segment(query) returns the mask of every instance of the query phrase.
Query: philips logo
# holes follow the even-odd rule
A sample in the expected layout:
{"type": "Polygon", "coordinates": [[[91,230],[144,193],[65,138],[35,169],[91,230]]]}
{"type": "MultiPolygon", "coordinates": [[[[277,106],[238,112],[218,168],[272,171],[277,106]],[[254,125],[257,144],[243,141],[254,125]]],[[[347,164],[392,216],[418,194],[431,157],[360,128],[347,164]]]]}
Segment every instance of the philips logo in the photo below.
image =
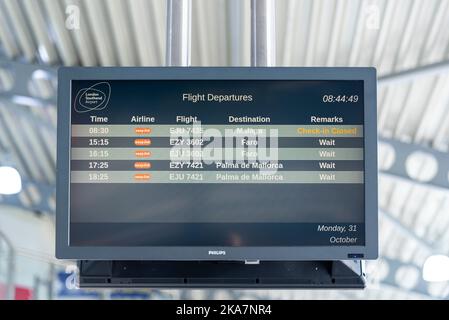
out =
{"type": "Polygon", "coordinates": [[[226,255],[226,251],[222,250],[209,250],[208,253],[208,255],[226,255]]]}

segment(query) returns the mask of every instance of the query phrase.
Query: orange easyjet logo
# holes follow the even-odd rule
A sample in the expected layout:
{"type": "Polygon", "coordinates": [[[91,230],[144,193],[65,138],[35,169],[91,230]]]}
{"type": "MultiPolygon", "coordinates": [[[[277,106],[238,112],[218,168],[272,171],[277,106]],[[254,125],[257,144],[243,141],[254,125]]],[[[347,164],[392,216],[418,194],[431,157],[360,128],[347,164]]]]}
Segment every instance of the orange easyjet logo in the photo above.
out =
{"type": "Polygon", "coordinates": [[[138,134],[150,134],[152,130],[150,129],[152,128],[142,127],[137,127],[139,128],[135,128],[135,133],[138,134]]]}
{"type": "Polygon", "coordinates": [[[137,169],[150,169],[151,167],[151,163],[149,162],[135,162],[134,164],[134,168],[137,169]]]}
{"type": "Polygon", "coordinates": [[[142,150],[138,150],[136,151],[135,152],[135,156],[139,158],[149,158],[151,156],[151,152],[150,151],[142,150]]]}
{"type": "Polygon", "coordinates": [[[142,181],[150,180],[150,174],[135,174],[134,176],[135,180],[142,181]]]}
{"type": "Polygon", "coordinates": [[[147,146],[151,145],[151,139],[147,138],[145,139],[135,139],[134,142],[136,146],[147,146]]]}

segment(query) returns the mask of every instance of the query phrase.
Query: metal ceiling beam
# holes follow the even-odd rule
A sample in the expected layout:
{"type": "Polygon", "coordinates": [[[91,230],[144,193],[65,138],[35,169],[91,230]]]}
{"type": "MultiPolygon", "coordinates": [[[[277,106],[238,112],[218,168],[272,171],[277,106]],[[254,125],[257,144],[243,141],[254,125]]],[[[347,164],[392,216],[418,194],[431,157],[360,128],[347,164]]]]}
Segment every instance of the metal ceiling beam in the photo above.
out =
{"type": "Polygon", "coordinates": [[[0,97],[28,105],[32,107],[39,107],[56,106],[56,101],[57,70],[58,69],[39,64],[29,64],[22,62],[13,61],[0,57],[0,71],[10,74],[12,82],[12,86],[6,90],[0,91],[0,97]],[[50,97],[38,97],[34,96],[30,89],[37,88],[32,84],[38,84],[43,81],[48,85],[50,85],[53,93],[50,97]],[[48,76],[48,80],[36,80],[32,83],[34,74],[34,79],[38,76],[48,76]]]}
{"type": "Polygon", "coordinates": [[[12,195],[0,195],[0,204],[9,205],[22,208],[31,211],[38,213],[46,213],[55,214],[55,209],[54,202],[56,189],[54,186],[22,179],[22,189],[21,193],[12,195]],[[37,192],[37,201],[34,201],[30,196],[33,192],[37,192]],[[31,193],[30,190],[35,190],[31,193]]]}
{"type": "Polygon", "coordinates": [[[274,0],[251,0],[251,65],[257,67],[261,66],[263,67],[276,66],[276,46],[275,23],[275,4],[274,0]]]}
{"type": "Polygon", "coordinates": [[[406,81],[408,81],[427,76],[432,76],[439,75],[445,73],[449,73],[449,60],[427,65],[418,67],[382,76],[378,78],[378,84],[380,87],[400,83],[406,81]]]}
{"type": "MultiPolygon", "coordinates": [[[[383,284],[397,288],[402,291],[414,293],[428,297],[430,299],[435,299],[436,297],[431,296],[429,293],[429,287],[430,283],[423,280],[422,275],[422,266],[418,266],[414,264],[403,262],[399,260],[386,257],[382,257],[381,261],[388,265],[388,273],[384,278],[380,280],[379,284],[383,284]],[[401,272],[406,272],[415,274],[415,279],[411,278],[406,280],[402,285],[401,272]],[[409,282],[415,280],[412,287],[409,282]]],[[[448,298],[447,294],[446,296],[438,297],[442,299],[448,298]]]]}
{"type": "Polygon", "coordinates": [[[191,0],[167,0],[167,18],[166,61],[166,66],[190,66],[191,60],[191,21],[192,9],[191,0]]]}
{"type": "Polygon", "coordinates": [[[449,153],[441,152],[433,148],[419,145],[412,143],[406,143],[393,139],[389,139],[380,137],[379,141],[391,146],[394,151],[394,161],[390,168],[386,169],[379,169],[384,173],[399,177],[410,181],[414,183],[429,185],[439,189],[449,191],[449,178],[448,174],[449,170],[449,153]],[[423,155],[428,155],[433,158],[436,165],[436,171],[434,176],[432,179],[424,181],[411,177],[407,170],[407,162],[410,156],[419,153],[423,155]]]}
{"type": "Polygon", "coordinates": [[[387,219],[390,223],[394,225],[395,229],[396,230],[401,234],[408,239],[412,239],[416,241],[419,245],[430,253],[434,253],[436,251],[433,245],[426,240],[419,236],[413,231],[411,227],[407,226],[404,225],[403,222],[398,219],[390,213],[384,210],[379,210],[379,212],[382,217],[382,218],[387,219]]]}

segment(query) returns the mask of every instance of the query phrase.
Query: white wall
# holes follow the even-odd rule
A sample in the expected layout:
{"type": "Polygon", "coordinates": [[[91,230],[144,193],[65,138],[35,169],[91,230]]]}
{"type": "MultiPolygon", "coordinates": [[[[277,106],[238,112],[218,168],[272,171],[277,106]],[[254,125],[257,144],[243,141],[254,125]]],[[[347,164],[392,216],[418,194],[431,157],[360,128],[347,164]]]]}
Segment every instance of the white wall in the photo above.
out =
{"type": "Polygon", "coordinates": [[[38,216],[32,212],[19,208],[10,206],[0,205],[0,231],[7,237],[14,247],[16,253],[15,284],[33,289],[36,277],[47,280],[49,275],[50,265],[49,263],[54,262],[54,238],[55,234],[53,221],[48,216],[38,216]]]}

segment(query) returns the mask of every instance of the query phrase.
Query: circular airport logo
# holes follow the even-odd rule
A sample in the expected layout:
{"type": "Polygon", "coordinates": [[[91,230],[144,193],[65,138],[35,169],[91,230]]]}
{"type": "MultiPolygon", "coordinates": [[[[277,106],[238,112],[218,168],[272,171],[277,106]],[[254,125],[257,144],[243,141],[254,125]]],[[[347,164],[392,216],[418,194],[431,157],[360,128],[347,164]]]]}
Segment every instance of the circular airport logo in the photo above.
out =
{"type": "Polygon", "coordinates": [[[105,109],[109,102],[111,91],[111,85],[107,82],[99,82],[87,88],[80,89],[77,94],[74,101],[74,108],[76,112],[81,113],[89,112],[94,111],[99,111],[105,109]]]}

